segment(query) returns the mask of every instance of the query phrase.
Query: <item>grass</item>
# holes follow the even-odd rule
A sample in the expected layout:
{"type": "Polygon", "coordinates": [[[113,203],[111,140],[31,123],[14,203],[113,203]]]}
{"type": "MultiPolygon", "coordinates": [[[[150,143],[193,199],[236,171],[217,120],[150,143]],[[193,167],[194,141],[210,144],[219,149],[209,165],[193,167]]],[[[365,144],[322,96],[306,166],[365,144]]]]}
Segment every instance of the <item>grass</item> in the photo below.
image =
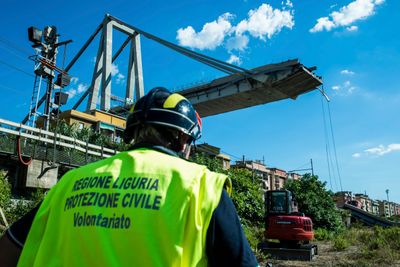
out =
{"type": "Polygon", "coordinates": [[[398,266],[400,263],[400,227],[385,228],[379,227],[367,228],[369,227],[355,227],[348,229],[332,238],[332,247],[334,251],[346,251],[350,246],[357,247],[356,252],[347,254],[346,259],[353,263],[348,265],[361,266],[398,266]]]}
{"type": "Polygon", "coordinates": [[[324,229],[315,229],[315,240],[311,243],[318,244],[320,256],[311,262],[285,261],[276,260],[274,266],[300,266],[327,267],[332,266],[351,267],[400,266],[400,227],[385,228],[379,227],[368,227],[357,225],[356,226],[339,232],[330,232],[324,229]]]}

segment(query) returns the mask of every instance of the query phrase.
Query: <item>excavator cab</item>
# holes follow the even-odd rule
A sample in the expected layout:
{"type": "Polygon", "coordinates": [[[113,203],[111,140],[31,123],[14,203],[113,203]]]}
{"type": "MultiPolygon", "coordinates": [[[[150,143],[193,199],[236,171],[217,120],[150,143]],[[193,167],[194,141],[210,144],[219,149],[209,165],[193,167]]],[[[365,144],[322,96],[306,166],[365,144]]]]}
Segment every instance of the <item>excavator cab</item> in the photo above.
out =
{"type": "Polygon", "coordinates": [[[298,212],[298,207],[293,195],[290,191],[286,190],[278,190],[274,191],[267,191],[266,194],[266,200],[265,205],[266,203],[266,215],[276,215],[280,214],[282,215],[297,214],[298,212]]]}
{"type": "Polygon", "coordinates": [[[290,240],[295,241],[309,241],[313,239],[313,232],[311,219],[300,212],[298,210],[297,204],[291,192],[287,190],[274,190],[266,192],[265,201],[266,215],[265,220],[266,226],[265,237],[268,239],[277,239],[282,241],[286,241],[290,240]]]}

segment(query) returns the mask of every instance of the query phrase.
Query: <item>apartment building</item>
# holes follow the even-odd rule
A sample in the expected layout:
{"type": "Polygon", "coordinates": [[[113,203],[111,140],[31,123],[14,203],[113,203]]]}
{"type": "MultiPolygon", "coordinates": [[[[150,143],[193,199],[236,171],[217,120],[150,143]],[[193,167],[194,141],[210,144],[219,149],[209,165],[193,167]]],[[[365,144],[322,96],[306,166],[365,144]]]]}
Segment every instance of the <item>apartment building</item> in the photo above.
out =
{"type": "Polygon", "coordinates": [[[222,169],[227,170],[230,168],[230,162],[231,160],[229,156],[225,154],[221,153],[221,149],[218,147],[213,146],[206,143],[204,143],[196,146],[196,152],[204,153],[209,156],[215,158],[220,161],[222,168],[222,169]]]}
{"type": "Polygon", "coordinates": [[[395,215],[395,203],[384,200],[382,201],[378,201],[379,203],[379,215],[387,217],[391,217],[391,216],[395,215]]]}
{"type": "Polygon", "coordinates": [[[355,200],[359,201],[361,204],[361,209],[367,212],[372,213],[372,201],[369,197],[368,195],[364,194],[355,194],[355,200]]]}
{"type": "MultiPolygon", "coordinates": [[[[336,206],[340,208],[344,206],[344,204],[349,203],[354,200],[354,197],[351,191],[338,191],[340,192],[336,192],[333,196],[333,200],[335,201],[336,205],[336,206]]],[[[355,206],[357,206],[356,204],[355,206]]]]}
{"type": "Polygon", "coordinates": [[[379,215],[379,201],[375,200],[371,200],[372,206],[372,211],[371,213],[375,215],[379,215]]]}
{"type": "Polygon", "coordinates": [[[273,190],[271,184],[270,176],[270,172],[268,168],[260,161],[244,160],[240,161],[236,161],[234,165],[231,167],[240,168],[244,168],[250,170],[252,173],[254,178],[258,180],[263,191],[265,192],[269,190],[273,190]]]}
{"type": "Polygon", "coordinates": [[[276,190],[283,189],[284,185],[288,179],[288,177],[287,172],[281,169],[275,168],[269,168],[269,176],[271,184],[271,190],[276,190]]]}
{"type": "MultiPolygon", "coordinates": [[[[69,110],[59,113],[59,119],[65,121],[69,125],[76,125],[78,129],[89,128],[97,132],[100,132],[105,135],[109,137],[114,141],[119,142],[121,141],[121,137],[126,126],[126,118],[118,115],[95,109],[97,110],[92,110],[88,113],[75,110],[69,110]]],[[[43,118],[39,117],[36,122],[37,128],[43,128],[44,122],[43,118]]],[[[55,123],[53,120],[51,124],[55,123]]]]}

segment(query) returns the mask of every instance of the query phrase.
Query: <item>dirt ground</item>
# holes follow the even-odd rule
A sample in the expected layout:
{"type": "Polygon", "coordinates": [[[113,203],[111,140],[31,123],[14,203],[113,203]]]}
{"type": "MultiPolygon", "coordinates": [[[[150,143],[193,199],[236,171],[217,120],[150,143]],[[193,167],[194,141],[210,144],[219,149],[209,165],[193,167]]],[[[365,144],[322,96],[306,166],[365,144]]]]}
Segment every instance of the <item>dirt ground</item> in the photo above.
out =
{"type": "MultiPolygon", "coordinates": [[[[356,246],[352,246],[343,251],[336,251],[332,249],[332,244],[328,240],[323,242],[312,242],[318,245],[318,255],[311,261],[302,261],[272,260],[268,260],[259,265],[262,266],[266,266],[267,262],[271,264],[274,267],[304,267],[308,266],[317,267],[335,267],[339,266],[343,267],[354,266],[360,266],[354,257],[358,249],[356,246]]],[[[380,264],[370,264],[368,263],[361,266],[387,266],[380,264]]],[[[394,265],[389,266],[400,267],[400,261],[394,265]]]]}

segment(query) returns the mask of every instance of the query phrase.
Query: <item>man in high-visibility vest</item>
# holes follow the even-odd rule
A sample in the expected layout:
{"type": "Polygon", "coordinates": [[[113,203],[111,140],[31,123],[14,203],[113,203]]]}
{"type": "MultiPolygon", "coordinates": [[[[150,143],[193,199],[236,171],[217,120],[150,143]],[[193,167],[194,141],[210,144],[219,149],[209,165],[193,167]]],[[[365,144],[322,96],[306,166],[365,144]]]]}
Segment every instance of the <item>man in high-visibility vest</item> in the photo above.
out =
{"type": "Polygon", "coordinates": [[[49,192],[39,207],[28,214],[9,228],[0,241],[0,266],[14,265],[18,262],[18,266],[198,266],[258,266],[257,262],[244,235],[235,209],[224,188],[227,176],[209,171],[205,166],[186,161],[189,155],[191,143],[201,137],[201,119],[189,101],[179,94],[173,94],[164,88],[159,87],[152,90],[135,104],[127,119],[124,141],[133,144],[129,151],[121,152],[114,156],[70,171],[49,192]]]}

